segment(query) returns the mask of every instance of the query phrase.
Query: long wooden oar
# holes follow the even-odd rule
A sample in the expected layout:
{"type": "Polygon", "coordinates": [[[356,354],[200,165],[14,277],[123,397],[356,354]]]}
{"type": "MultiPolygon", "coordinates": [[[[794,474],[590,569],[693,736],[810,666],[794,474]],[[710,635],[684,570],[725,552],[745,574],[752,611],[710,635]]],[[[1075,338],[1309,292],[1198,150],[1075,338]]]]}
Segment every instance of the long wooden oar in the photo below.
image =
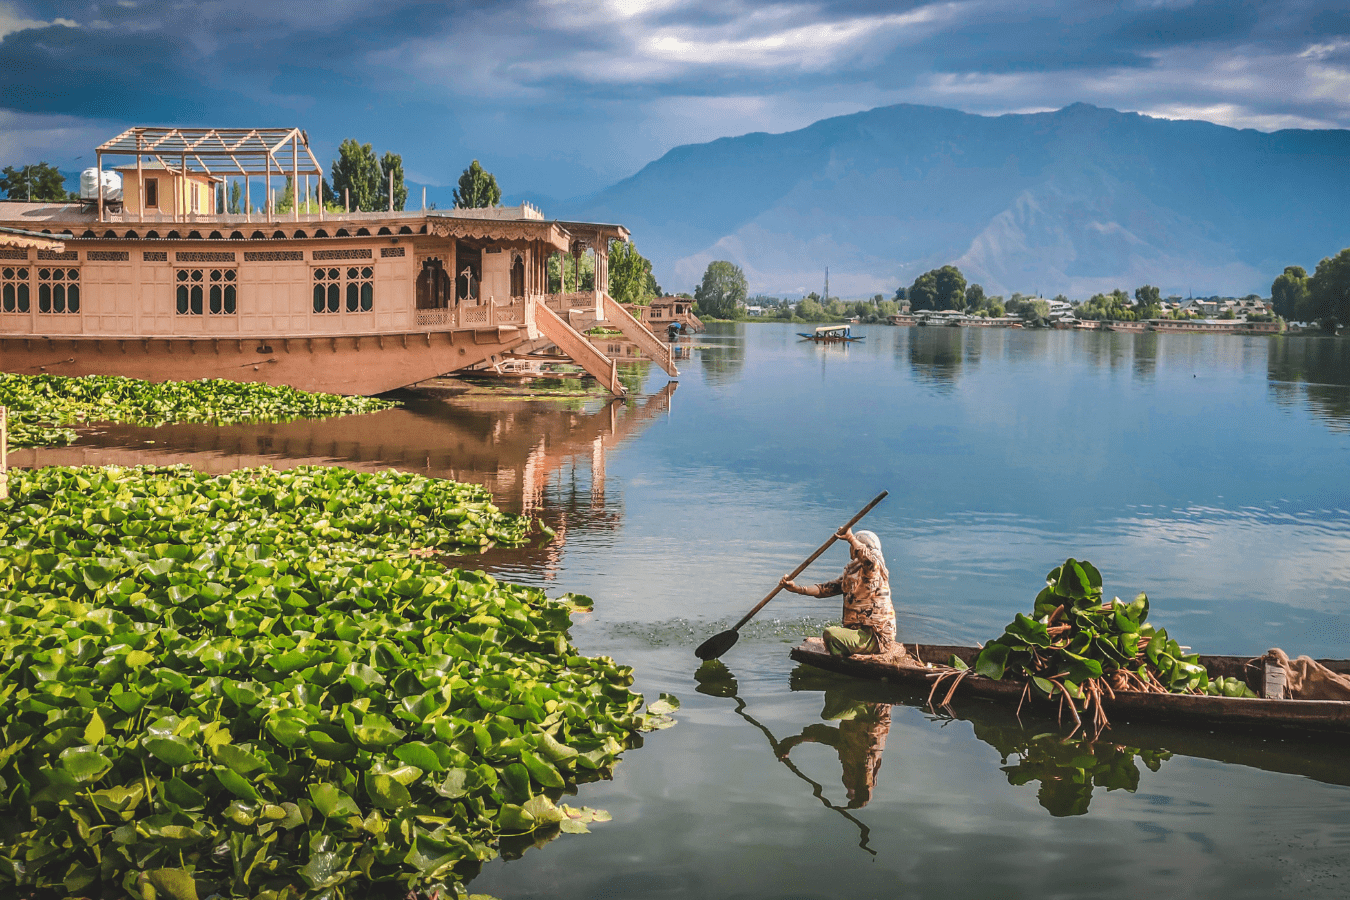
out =
{"type": "MultiPolygon", "coordinates": [[[[730,629],[714,635],[701,644],[695,651],[697,657],[703,660],[709,660],[718,658],[734,646],[739,636],[739,630],[779,593],[782,588],[781,582],[739,621],[730,629]]],[[[830,547],[839,538],[835,533],[788,576],[788,580],[793,580],[830,547]]],[[[888,495],[888,491],[882,491],[846,524],[838,530],[843,531],[850,529],[888,495]]]]}

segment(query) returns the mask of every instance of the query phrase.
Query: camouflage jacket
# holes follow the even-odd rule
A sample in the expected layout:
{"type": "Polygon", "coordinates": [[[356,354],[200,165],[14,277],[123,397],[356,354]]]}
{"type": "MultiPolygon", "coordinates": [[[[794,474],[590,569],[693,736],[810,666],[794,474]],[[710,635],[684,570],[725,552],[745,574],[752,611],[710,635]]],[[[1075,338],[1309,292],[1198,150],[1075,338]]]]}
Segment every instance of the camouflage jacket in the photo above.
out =
{"type": "Polygon", "coordinates": [[[816,586],[820,597],[844,595],[842,624],[846,627],[865,627],[877,636],[881,652],[889,652],[896,637],[896,620],[887,573],[880,556],[865,546],[859,546],[856,558],[850,560],[840,577],[816,586]]]}

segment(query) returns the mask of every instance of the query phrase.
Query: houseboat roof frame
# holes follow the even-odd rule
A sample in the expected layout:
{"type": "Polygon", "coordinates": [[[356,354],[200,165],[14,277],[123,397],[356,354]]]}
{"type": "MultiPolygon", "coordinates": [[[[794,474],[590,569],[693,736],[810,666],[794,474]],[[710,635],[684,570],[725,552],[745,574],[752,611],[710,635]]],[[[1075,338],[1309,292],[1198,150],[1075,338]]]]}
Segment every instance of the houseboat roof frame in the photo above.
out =
{"type": "Polygon", "coordinates": [[[202,128],[135,126],[94,148],[101,161],[102,155],[153,156],[167,169],[175,169],[169,160],[178,160],[178,170],[206,175],[267,175],[274,171],[278,174],[323,175],[323,169],[311,150],[306,132],[298,128],[202,128]],[[290,159],[279,157],[289,145],[290,159]],[[217,163],[217,170],[213,170],[210,163],[217,163]]]}

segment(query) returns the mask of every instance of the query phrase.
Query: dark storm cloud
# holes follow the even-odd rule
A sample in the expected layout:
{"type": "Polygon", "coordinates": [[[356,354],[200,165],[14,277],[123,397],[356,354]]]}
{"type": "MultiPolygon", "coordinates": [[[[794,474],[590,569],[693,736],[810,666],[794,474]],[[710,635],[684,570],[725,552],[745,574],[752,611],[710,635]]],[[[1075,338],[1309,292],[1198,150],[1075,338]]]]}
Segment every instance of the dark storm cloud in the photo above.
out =
{"type": "MultiPolygon", "coordinates": [[[[977,0],[749,3],[705,0],[613,0],[580,4],[526,0],[501,3],[335,2],[0,2],[0,129],[62,134],[51,122],[223,124],[300,123],[328,147],[350,134],[394,134],[411,167],[437,179],[467,154],[496,160],[522,181],[563,182],[574,192],[614,180],[676,144],[756,130],[786,131],[823,117],[896,102],[927,103],[986,113],[1053,108],[1080,101],[1152,114],[1263,128],[1350,126],[1350,15],[1343,2],[1250,2],[1143,0],[1136,2],[977,0]]],[[[0,136],[0,153],[19,145],[0,136]]]]}

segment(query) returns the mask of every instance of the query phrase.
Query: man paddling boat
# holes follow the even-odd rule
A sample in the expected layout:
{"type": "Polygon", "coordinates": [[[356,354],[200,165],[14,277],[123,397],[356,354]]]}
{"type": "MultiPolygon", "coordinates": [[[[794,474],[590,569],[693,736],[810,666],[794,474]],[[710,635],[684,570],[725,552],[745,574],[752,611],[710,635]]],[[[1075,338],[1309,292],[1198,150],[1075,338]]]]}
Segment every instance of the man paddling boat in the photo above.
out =
{"type": "Polygon", "coordinates": [[[826,647],[833,656],[886,653],[897,647],[903,654],[903,646],[896,643],[896,621],[889,583],[889,573],[886,567],[879,538],[871,531],[854,532],[845,527],[836,536],[850,544],[850,561],[839,578],[817,585],[797,586],[787,574],[780,581],[781,587],[794,593],[814,597],[844,596],[842,626],[828,626],[821,634],[826,647]]]}

